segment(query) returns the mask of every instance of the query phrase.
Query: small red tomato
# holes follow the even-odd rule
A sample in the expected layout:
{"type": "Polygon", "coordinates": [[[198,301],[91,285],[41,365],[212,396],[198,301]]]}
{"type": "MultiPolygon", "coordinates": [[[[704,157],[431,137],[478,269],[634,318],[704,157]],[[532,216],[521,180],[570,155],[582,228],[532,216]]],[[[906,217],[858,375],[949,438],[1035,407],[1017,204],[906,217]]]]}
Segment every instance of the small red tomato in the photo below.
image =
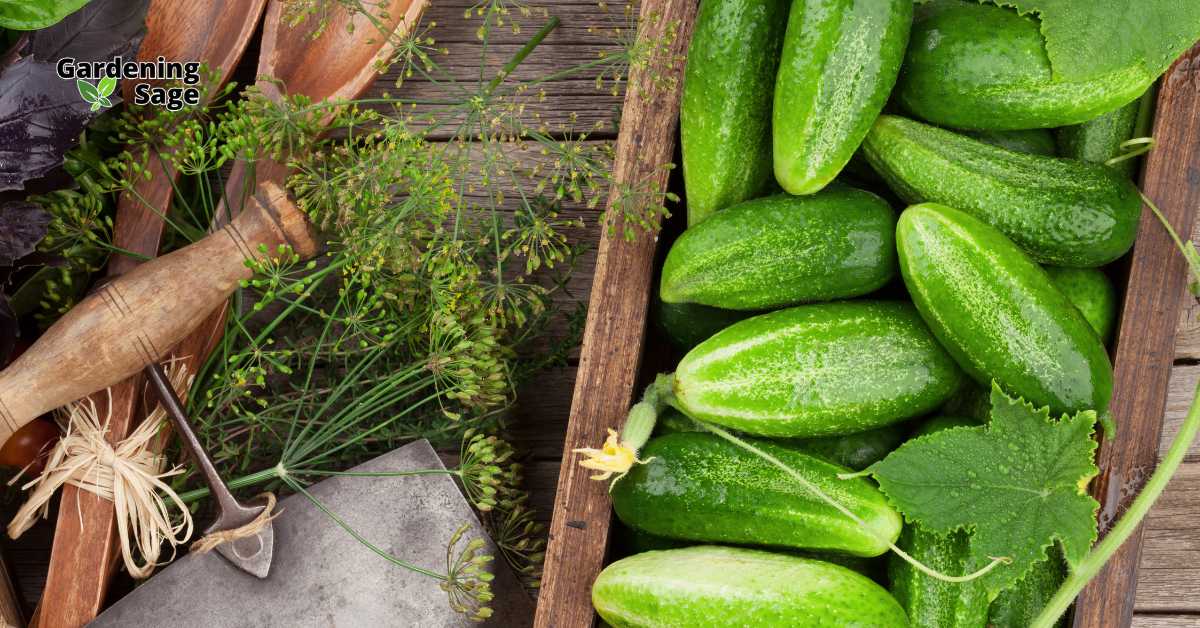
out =
{"type": "Polygon", "coordinates": [[[29,473],[35,474],[40,473],[51,450],[60,436],[60,430],[56,423],[44,417],[40,417],[21,427],[0,446],[0,466],[23,468],[29,465],[29,473]]]}

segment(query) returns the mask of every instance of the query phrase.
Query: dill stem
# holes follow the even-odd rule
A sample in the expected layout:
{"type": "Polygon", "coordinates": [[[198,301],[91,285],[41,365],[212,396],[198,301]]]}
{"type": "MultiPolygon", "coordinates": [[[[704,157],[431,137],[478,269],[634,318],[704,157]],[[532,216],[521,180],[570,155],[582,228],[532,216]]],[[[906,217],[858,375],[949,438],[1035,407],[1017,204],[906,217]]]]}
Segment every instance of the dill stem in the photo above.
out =
{"type": "Polygon", "coordinates": [[[1051,628],[1089,581],[1094,577],[1113,555],[1136,530],[1175,474],[1200,430],[1200,385],[1198,385],[1191,406],[1180,430],[1162,461],[1130,506],[1100,543],[1093,547],[1074,569],[1032,624],[1031,628],[1051,628]]]}
{"type": "MultiPolygon", "coordinates": [[[[280,477],[278,465],[237,478],[226,483],[229,489],[233,490],[258,485],[276,479],[280,477]]],[[[180,500],[186,504],[191,504],[210,495],[210,490],[205,487],[185,492],[179,495],[180,500]]]]}
{"type": "Polygon", "coordinates": [[[557,16],[552,16],[514,56],[505,64],[497,75],[489,83],[482,94],[485,98],[490,96],[495,89],[541,44],[548,35],[560,25],[561,21],[557,16]]]}

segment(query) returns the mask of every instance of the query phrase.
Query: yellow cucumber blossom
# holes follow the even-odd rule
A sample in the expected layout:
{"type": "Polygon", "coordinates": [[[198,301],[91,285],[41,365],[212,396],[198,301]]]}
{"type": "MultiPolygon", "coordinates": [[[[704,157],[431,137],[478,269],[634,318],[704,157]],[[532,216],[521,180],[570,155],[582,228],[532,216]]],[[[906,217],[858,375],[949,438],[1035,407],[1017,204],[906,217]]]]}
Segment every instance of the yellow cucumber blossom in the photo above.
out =
{"type": "Polygon", "coordinates": [[[618,473],[616,480],[622,478],[632,467],[636,463],[643,463],[637,457],[637,450],[628,444],[619,440],[619,436],[616,430],[608,428],[608,437],[601,449],[589,448],[579,448],[572,451],[585,455],[585,459],[579,463],[581,467],[603,472],[590,477],[594,480],[606,480],[618,473]]]}
{"type": "Polygon", "coordinates": [[[594,480],[606,480],[613,478],[612,484],[624,477],[635,464],[643,464],[650,461],[638,459],[638,450],[648,441],[656,420],[657,414],[656,400],[644,400],[632,407],[621,435],[611,428],[607,430],[608,436],[601,449],[587,448],[574,449],[574,453],[583,454],[586,458],[578,463],[585,468],[602,472],[590,477],[594,480]]]}

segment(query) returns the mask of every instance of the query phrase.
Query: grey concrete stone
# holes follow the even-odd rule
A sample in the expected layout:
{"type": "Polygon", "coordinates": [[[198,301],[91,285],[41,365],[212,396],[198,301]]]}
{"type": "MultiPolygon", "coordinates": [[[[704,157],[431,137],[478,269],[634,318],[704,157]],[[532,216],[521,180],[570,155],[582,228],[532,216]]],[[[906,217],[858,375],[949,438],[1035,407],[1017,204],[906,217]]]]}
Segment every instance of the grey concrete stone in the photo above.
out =
{"type": "MultiPolygon", "coordinates": [[[[394,565],[363,546],[301,494],[281,500],[282,514],[275,519],[275,557],[269,576],[262,580],[236,569],[217,553],[185,556],[158,573],[88,625],[97,627],[184,628],[320,627],[325,628],[479,626],[452,611],[437,581],[394,565]]],[[[452,478],[443,474],[392,478],[332,477],[317,484],[309,490],[362,536],[385,551],[414,564],[444,574],[446,544],[455,530],[466,521],[473,527],[459,544],[486,534],[452,478]]],[[[495,615],[488,626],[529,626],[532,622],[533,604],[489,539],[488,549],[497,558],[492,564],[495,615]]],[[[427,441],[418,441],[361,465],[355,471],[391,471],[442,468],[442,463],[427,441]]]]}

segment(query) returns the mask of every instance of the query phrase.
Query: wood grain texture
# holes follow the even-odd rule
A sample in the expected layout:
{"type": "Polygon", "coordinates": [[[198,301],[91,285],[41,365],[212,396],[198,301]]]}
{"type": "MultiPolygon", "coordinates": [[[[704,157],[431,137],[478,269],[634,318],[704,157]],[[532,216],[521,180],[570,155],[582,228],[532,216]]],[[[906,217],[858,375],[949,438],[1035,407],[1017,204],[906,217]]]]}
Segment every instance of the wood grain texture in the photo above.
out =
{"type": "MultiPolygon", "coordinates": [[[[578,465],[572,449],[600,446],[608,428],[619,426],[633,398],[644,333],[656,238],[642,232],[631,242],[618,230],[606,230],[600,244],[566,438],[551,523],[544,574],[535,621],[537,628],[583,628],[595,623],[590,601],[591,584],[603,565],[611,516],[606,483],[589,479],[591,473],[578,465]]],[[[675,141],[684,56],[696,10],[696,0],[646,0],[640,7],[643,29],[639,37],[664,43],[665,51],[630,76],[614,164],[615,189],[610,192],[609,208],[622,198],[622,187],[665,190],[675,141]]]]}
{"type": "MultiPolygon", "coordinates": [[[[1131,259],[1114,364],[1114,393],[1111,411],[1120,431],[1115,439],[1102,442],[1098,462],[1101,472],[1091,491],[1103,503],[1100,515],[1102,534],[1121,512],[1156,466],[1159,439],[1175,350],[1175,332],[1187,277],[1184,258],[1176,252],[1170,238],[1150,211],[1144,211],[1131,259]]],[[[1191,233],[1196,207],[1200,200],[1200,155],[1195,148],[1200,140],[1200,46],[1192,49],[1173,65],[1161,83],[1153,135],[1165,139],[1147,156],[1143,176],[1143,189],[1180,233],[1191,233]]],[[[1079,628],[1104,628],[1130,625],[1133,613],[1143,528],[1134,533],[1078,598],[1074,627],[1079,628]]]]}
{"type": "MultiPolygon", "coordinates": [[[[69,506],[61,509],[38,623],[45,626],[77,626],[96,616],[106,596],[110,578],[116,566],[117,546],[113,504],[72,486],[64,486],[60,502],[69,506]]],[[[160,0],[152,2],[147,14],[147,33],[139,50],[139,60],[155,60],[159,55],[171,60],[199,60],[216,72],[215,85],[224,85],[237,66],[259,22],[266,0],[231,0],[219,4],[165,2],[160,0]]],[[[170,209],[175,174],[163,161],[152,159],[147,165],[152,178],[138,180],[132,190],[120,193],[112,242],[116,247],[148,258],[158,255],[165,225],[163,217],[170,209]]],[[[143,383],[139,374],[113,386],[106,438],[114,444],[124,439],[135,425],[143,383]]],[[[138,257],[114,255],[107,268],[109,278],[119,276],[138,266],[138,257]]],[[[134,82],[124,82],[123,96],[130,101],[134,82]]],[[[93,398],[99,408],[110,402],[107,396],[93,398]]]]}
{"type": "Polygon", "coordinates": [[[1132,628],[1200,628],[1200,617],[1189,615],[1143,615],[1141,616],[1136,616],[1131,624],[1132,628]]]}

